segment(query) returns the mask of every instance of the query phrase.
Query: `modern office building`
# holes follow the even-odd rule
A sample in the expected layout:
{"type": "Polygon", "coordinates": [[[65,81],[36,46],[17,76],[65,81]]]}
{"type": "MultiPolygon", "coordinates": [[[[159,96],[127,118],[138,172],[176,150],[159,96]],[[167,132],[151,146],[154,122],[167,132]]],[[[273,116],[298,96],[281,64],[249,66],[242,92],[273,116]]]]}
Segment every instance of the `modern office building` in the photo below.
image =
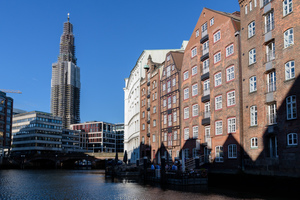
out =
{"type": "Polygon", "coordinates": [[[299,24],[300,16],[300,2],[295,0],[239,0],[241,12],[241,42],[243,98],[244,134],[243,146],[245,151],[244,160],[246,173],[299,176],[300,172],[300,157],[299,140],[300,126],[299,122],[300,98],[300,81],[299,77],[300,73],[299,63],[300,63],[299,51],[300,28],[299,24]]]}
{"type": "Polygon", "coordinates": [[[0,92],[0,163],[4,156],[8,155],[10,147],[11,147],[11,137],[12,123],[13,103],[13,99],[5,95],[7,94],[1,91],[0,92]]]}
{"type": "Polygon", "coordinates": [[[116,125],[115,123],[116,131],[116,151],[119,152],[124,152],[124,123],[117,123],[116,125]]]}
{"type": "MultiPolygon", "coordinates": [[[[164,60],[167,53],[173,49],[169,50],[144,50],[141,54],[136,63],[133,69],[131,70],[129,78],[125,78],[124,99],[124,151],[127,151],[129,161],[134,164],[140,157],[140,152],[139,148],[140,144],[140,84],[141,78],[145,78],[145,74],[144,67],[147,64],[149,55],[151,55],[153,62],[158,63],[162,63],[164,60]]],[[[184,49],[186,45],[187,41],[184,41],[181,48],[184,49]]]]}
{"type": "Polygon", "coordinates": [[[73,29],[73,25],[69,21],[69,16],[68,21],[64,23],[63,32],[60,41],[60,52],[57,63],[52,64],[51,94],[51,112],[55,116],[61,117],[63,124],[63,128],[69,128],[70,124],[80,123],[80,89],[81,85],[80,80],[80,68],[76,65],[77,59],[75,56],[75,50],[73,29]]]}
{"type": "Polygon", "coordinates": [[[13,115],[12,134],[12,152],[20,152],[28,154],[40,153],[41,154],[46,153],[61,152],[62,148],[62,121],[60,117],[56,117],[49,113],[35,111],[19,114],[13,115]]]}
{"type": "Polygon", "coordinates": [[[170,51],[166,56],[163,67],[161,69],[160,88],[159,86],[160,94],[160,101],[158,106],[160,110],[159,114],[160,116],[160,132],[159,136],[161,147],[161,155],[165,156],[166,159],[175,161],[176,156],[178,159],[181,149],[182,137],[180,122],[181,122],[180,115],[181,117],[180,108],[180,99],[181,89],[180,91],[181,83],[181,70],[184,52],[185,51],[170,51]]]}
{"type": "Polygon", "coordinates": [[[72,124],[71,127],[72,130],[79,130],[81,131],[82,139],[81,141],[86,141],[86,144],[82,144],[83,148],[86,146],[89,152],[116,152],[116,125],[111,123],[95,121],[89,121],[91,122],[87,122],[76,124],[72,124]]]}
{"type": "Polygon", "coordinates": [[[141,78],[140,87],[141,100],[140,109],[141,113],[140,126],[141,127],[140,134],[140,154],[142,158],[146,156],[150,160],[154,161],[157,156],[158,151],[160,144],[159,136],[160,134],[160,89],[160,69],[163,64],[153,62],[151,55],[149,55],[147,64],[144,66],[145,76],[144,78],[141,78]]]}
{"type": "Polygon", "coordinates": [[[85,148],[84,147],[80,141],[81,141],[81,136],[82,138],[81,131],[76,130],[64,129],[62,131],[62,138],[61,142],[62,142],[61,146],[62,148],[62,152],[66,153],[75,152],[86,152],[85,148]]]}

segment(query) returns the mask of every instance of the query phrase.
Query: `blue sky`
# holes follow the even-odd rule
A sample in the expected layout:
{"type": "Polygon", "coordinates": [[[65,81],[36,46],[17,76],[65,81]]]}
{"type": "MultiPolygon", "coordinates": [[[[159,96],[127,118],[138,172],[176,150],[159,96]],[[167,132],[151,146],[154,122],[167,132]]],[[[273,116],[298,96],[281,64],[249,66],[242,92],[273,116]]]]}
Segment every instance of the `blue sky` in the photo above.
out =
{"type": "Polygon", "coordinates": [[[67,13],[70,13],[70,21],[74,27],[77,63],[81,70],[81,121],[97,120],[115,123],[124,121],[124,79],[128,77],[138,58],[144,49],[173,49],[180,48],[182,40],[189,40],[203,7],[226,12],[233,12],[239,10],[238,0],[191,0],[187,1],[177,0],[154,0],[150,1],[138,0],[88,0],[84,1],[78,0],[53,0],[49,1],[31,0],[0,0],[0,66],[1,72],[0,89],[7,89],[20,90],[23,94],[6,94],[14,99],[14,107],[28,111],[36,110],[50,112],[50,104],[52,64],[56,62],[59,51],[59,44],[64,22],[67,21],[67,13]]]}

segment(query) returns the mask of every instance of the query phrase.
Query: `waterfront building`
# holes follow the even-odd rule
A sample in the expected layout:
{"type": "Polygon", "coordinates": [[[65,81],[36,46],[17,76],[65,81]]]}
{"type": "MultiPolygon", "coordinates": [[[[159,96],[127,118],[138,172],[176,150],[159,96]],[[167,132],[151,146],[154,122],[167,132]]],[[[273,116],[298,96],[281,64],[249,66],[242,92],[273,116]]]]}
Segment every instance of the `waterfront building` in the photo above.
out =
{"type": "Polygon", "coordinates": [[[86,151],[83,147],[80,142],[81,140],[81,131],[76,130],[64,129],[62,131],[62,141],[61,139],[62,145],[61,143],[62,148],[62,152],[66,153],[75,152],[84,152],[86,151]]]}
{"type": "Polygon", "coordinates": [[[151,55],[149,55],[147,64],[144,66],[145,76],[144,78],[141,78],[140,87],[141,100],[140,109],[141,114],[140,125],[141,128],[140,133],[140,150],[141,154],[140,154],[142,158],[146,156],[150,160],[154,161],[158,152],[160,145],[160,111],[160,69],[163,64],[153,62],[151,55]]]}
{"type": "Polygon", "coordinates": [[[240,75],[241,73],[239,59],[239,35],[240,23],[239,12],[227,13],[204,8],[195,27],[185,51],[181,71],[181,121],[182,143],[181,147],[185,158],[194,158],[202,155],[203,160],[213,162],[212,168],[221,169],[227,169],[238,168],[240,163],[240,136],[242,129],[242,115],[240,111],[242,103],[241,100],[241,92],[240,75]]]}
{"type": "Polygon", "coordinates": [[[116,130],[116,151],[119,152],[123,153],[124,151],[124,123],[117,123],[115,124],[116,130]]]}
{"type": "Polygon", "coordinates": [[[71,127],[72,130],[80,130],[81,132],[82,137],[81,141],[85,141],[87,143],[80,145],[84,148],[85,146],[89,152],[116,152],[116,125],[111,123],[96,121],[89,121],[91,122],[87,122],[76,124],[72,124],[71,127]]]}
{"type": "Polygon", "coordinates": [[[300,29],[299,22],[300,2],[295,0],[239,0],[241,12],[241,35],[242,73],[243,95],[244,137],[243,146],[245,151],[244,160],[246,173],[299,176],[300,172],[300,157],[299,140],[300,126],[299,121],[300,99],[300,84],[299,80],[300,70],[299,65],[300,61],[299,52],[300,45],[298,42],[300,29]]]}
{"type": "MultiPolygon", "coordinates": [[[[183,50],[181,51],[171,51],[166,55],[165,59],[164,64],[161,69],[160,88],[159,86],[160,94],[159,111],[160,119],[160,132],[158,140],[160,140],[162,157],[163,155],[168,160],[173,161],[177,158],[179,158],[181,147],[181,140],[182,136],[181,127],[181,121],[180,117],[181,115],[180,111],[181,77],[180,75],[184,52],[183,50]]],[[[158,157],[160,156],[158,153],[158,157]]]]}
{"type": "Polygon", "coordinates": [[[13,99],[5,95],[7,94],[1,91],[0,92],[0,162],[1,162],[3,157],[7,155],[11,146],[11,137],[12,123],[13,103],[13,99]]]}
{"type": "Polygon", "coordinates": [[[75,56],[75,50],[73,29],[73,25],[69,21],[69,16],[68,21],[64,23],[63,32],[60,41],[60,52],[58,57],[58,61],[52,65],[51,93],[51,112],[55,116],[61,117],[63,124],[63,128],[69,128],[70,124],[80,123],[80,89],[81,85],[80,80],[80,68],[76,65],[77,59],[75,56]]]}
{"type": "Polygon", "coordinates": [[[13,153],[19,152],[27,154],[42,153],[61,152],[62,148],[62,121],[60,117],[56,117],[49,113],[37,111],[33,111],[20,114],[13,115],[12,134],[12,147],[11,149],[13,153]]]}
{"type": "MultiPolygon", "coordinates": [[[[162,63],[164,60],[167,53],[173,49],[167,49],[165,50],[144,50],[141,54],[136,63],[133,69],[131,70],[129,78],[125,78],[124,97],[124,151],[127,151],[128,155],[128,158],[131,163],[135,163],[140,157],[140,152],[139,148],[140,144],[140,84],[141,78],[145,78],[145,72],[143,68],[147,63],[150,54],[153,62],[158,63],[162,63]]],[[[184,41],[181,48],[184,49],[186,45],[186,41],[184,41]]]]}

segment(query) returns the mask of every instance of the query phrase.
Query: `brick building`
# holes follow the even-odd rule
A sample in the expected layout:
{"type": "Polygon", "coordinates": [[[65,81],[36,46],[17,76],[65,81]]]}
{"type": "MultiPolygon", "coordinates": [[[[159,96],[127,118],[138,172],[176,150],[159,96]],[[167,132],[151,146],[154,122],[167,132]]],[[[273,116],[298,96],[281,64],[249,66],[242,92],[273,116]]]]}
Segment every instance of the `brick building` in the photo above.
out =
{"type": "Polygon", "coordinates": [[[182,123],[181,127],[182,133],[182,149],[186,158],[190,158],[202,155],[207,159],[213,160],[213,168],[220,169],[237,169],[240,165],[240,138],[242,123],[242,114],[240,110],[242,104],[241,94],[239,53],[239,48],[240,40],[239,35],[240,23],[239,12],[231,13],[226,13],[204,8],[200,16],[189,42],[184,55],[181,73],[182,75],[181,92],[181,119],[182,123]]]}
{"type": "Polygon", "coordinates": [[[174,161],[175,157],[179,157],[179,153],[181,149],[181,141],[180,118],[180,79],[181,81],[180,72],[182,64],[183,55],[183,51],[171,51],[166,55],[166,59],[162,68],[161,80],[160,89],[160,108],[161,112],[160,117],[161,128],[160,132],[161,144],[161,151],[162,155],[169,159],[174,161]]]}
{"type": "Polygon", "coordinates": [[[298,118],[299,114],[300,96],[299,86],[300,82],[299,77],[300,71],[296,64],[300,62],[298,55],[300,34],[300,2],[293,0],[239,0],[241,11],[241,46],[243,73],[242,77],[243,81],[243,105],[244,127],[245,171],[252,173],[299,176],[300,168],[300,151],[298,142],[300,127],[298,118]]]}
{"type": "Polygon", "coordinates": [[[153,62],[150,54],[147,63],[144,67],[145,73],[145,78],[141,78],[140,92],[141,96],[140,111],[141,115],[140,124],[141,129],[140,132],[140,152],[141,158],[146,156],[153,161],[156,157],[158,150],[160,142],[159,138],[160,128],[160,109],[159,104],[160,92],[159,87],[160,89],[160,68],[162,64],[153,62]]]}

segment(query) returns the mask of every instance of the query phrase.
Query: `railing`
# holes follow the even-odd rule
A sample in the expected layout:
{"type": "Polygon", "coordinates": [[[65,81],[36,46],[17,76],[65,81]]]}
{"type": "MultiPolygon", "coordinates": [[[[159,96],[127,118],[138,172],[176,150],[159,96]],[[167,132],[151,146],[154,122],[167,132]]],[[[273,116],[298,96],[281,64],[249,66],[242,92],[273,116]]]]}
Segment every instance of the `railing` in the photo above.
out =
{"type": "Polygon", "coordinates": [[[203,96],[209,95],[210,94],[210,90],[209,89],[205,89],[203,92],[203,96]]]}
{"type": "Polygon", "coordinates": [[[276,91],[276,82],[270,82],[272,83],[268,83],[267,86],[267,93],[273,92],[276,91]]]}
{"type": "Polygon", "coordinates": [[[208,73],[209,71],[209,66],[205,66],[207,67],[203,67],[203,71],[202,74],[208,73]]]}
{"type": "Polygon", "coordinates": [[[268,62],[275,59],[275,50],[271,50],[266,54],[266,58],[267,62],[268,62]]]}
{"type": "Polygon", "coordinates": [[[207,35],[207,30],[203,31],[201,33],[202,38],[207,35]]]}
{"type": "Polygon", "coordinates": [[[209,48],[208,47],[204,49],[203,50],[203,54],[201,55],[204,55],[208,53],[209,53],[209,48]]]}
{"type": "Polygon", "coordinates": [[[268,116],[268,125],[272,125],[277,123],[277,114],[275,113],[271,113],[273,114],[268,114],[267,118],[268,116]]]}

